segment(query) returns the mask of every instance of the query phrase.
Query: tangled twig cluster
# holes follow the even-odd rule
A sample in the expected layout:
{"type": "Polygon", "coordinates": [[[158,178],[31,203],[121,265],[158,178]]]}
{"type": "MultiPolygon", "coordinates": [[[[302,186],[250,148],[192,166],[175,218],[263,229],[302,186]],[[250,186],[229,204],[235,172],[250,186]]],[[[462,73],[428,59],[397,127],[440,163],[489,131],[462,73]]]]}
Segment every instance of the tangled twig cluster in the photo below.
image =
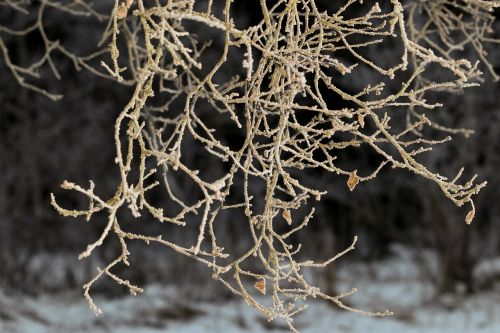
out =
{"type": "MultiPolygon", "coordinates": [[[[304,185],[300,170],[318,168],[345,177],[348,188],[353,191],[359,183],[373,179],[385,167],[405,169],[437,183],[445,196],[459,206],[470,203],[472,208],[465,220],[469,224],[474,217],[473,197],[486,183],[476,183],[476,177],[462,181],[463,168],[453,177],[445,177],[419,162],[420,155],[451,139],[451,134],[470,131],[447,128],[432,121],[426,113],[442,106],[426,99],[431,91],[453,91],[476,85],[481,76],[478,66],[459,56],[470,45],[495,78],[483,45],[491,41],[492,10],[500,5],[499,1],[467,0],[408,1],[390,0],[381,5],[371,1],[344,0],[335,10],[323,11],[315,0],[259,0],[263,19],[256,25],[237,29],[232,17],[233,0],[225,0],[222,12],[212,1],[178,0],[116,0],[102,41],[109,44],[111,63],[101,63],[106,73],[95,72],[135,86],[134,93],[117,118],[115,126],[116,162],[121,180],[113,197],[105,199],[95,194],[93,181],[88,188],[66,181],[61,187],[84,194],[91,202],[86,210],[69,210],[59,206],[52,195],[52,205],[64,216],[92,218],[95,213],[104,212],[109,219],[100,237],[81,254],[80,258],[88,257],[112,234],[118,237],[122,253],[84,286],[84,294],[96,314],[101,312],[90,297],[90,289],[99,278],[106,276],[128,287],[133,294],[143,290],[113,273],[113,268],[120,263],[128,265],[130,240],[158,243],[205,264],[213,271],[213,277],[271,319],[284,317],[293,331],[292,317],[304,308],[299,301],[312,297],[329,300],[346,310],[363,313],[344,304],[341,299],[355,291],[333,297],[308,283],[303,274],[305,268],[323,268],[354,248],[357,239],[344,251],[323,262],[297,260],[301,245],[291,241],[292,235],[306,226],[313,219],[314,208],[304,214],[312,199],[319,200],[326,192],[304,185]],[[119,210],[128,210],[135,218],[147,213],[156,221],[184,226],[198,217],[199,231],[191,246],[182,246],[159,237],[125,231],[117,216],[119,210]],[[222,211],[240,209],[245,217],[234,223],[246,223],[254,244],[242,255],[227,254],[217,239],[216,222],[222,211]],[[186,139],[191,138],[228,173],[216,180],[205,176],[183,159],[186,139]],[[341,166],[338,157],[342,150],[369,147],[381,157],[377,167],[365,175],[341,166]],[[219,58],[211,67],[203,63],[203,55],[210,43],[201,43],[189,29],[193,23],[218,34],[225,42],[219,58]],[[214,128],[206,121],[206,113],[216,115],[241,132],[244,139],[237,148],[220,139],[220,129],[214,128]],[[340,84],[364,69],[375,73],[377,80],[356,91],[349,91],[340,84]],[[173,189],[171,182],[174,177],[185,177],[197,188],[187,200],[173,189]],[[397,51],[396,62],[387,66],[378,59],[377,47],[391,44],[397,51]],[[220,74],[236,54],[241,75],[222,82],[220,74]],[[161,183],[168,212],[149,203],[147,192],[160,189],[161,183]],[[394,124],[390,115],[408,111],[407,125],[394,124]],[[272,304],[261,303],[254,290],[271,294],[272,304]],[[433,128],[446,136],[435,139],[425,136],[426,128],[433,128]],[[427,73],[438,67],[444,74],[436,79],[427,73]],[[261,196],[255,188],[258,183],[264,184],[265,192],[261,196]]],[[[38,67],[46,63],[57,73],[49,55],[56,50],[71,58],[77,66],[86,66],[88,58],[75,57],[57,43],[44,37],[47,55],[30,68],[24,69],[12,64],[0,39],[5,61],[20,84],[26,85],[21,75],[35,75],[38,67]]],[[[82,0],[75,0],[59,9],[103,18],[82,0]]],[[[0,25],[0,31],[23,34],[36,28],[43,34],[42,13],[36,24],[17,33],[0,25]]],[[[29,1],[4,1],[0,2],[22,12],[29,1]]],[[[53,98],[58,97],[29,84],[28,86],[53,98]]],[[[380,316],[390,314],[386,311],[366,314],[380,316]]],[[[41,8],[56,4],[43,0],[41,8]]]]}

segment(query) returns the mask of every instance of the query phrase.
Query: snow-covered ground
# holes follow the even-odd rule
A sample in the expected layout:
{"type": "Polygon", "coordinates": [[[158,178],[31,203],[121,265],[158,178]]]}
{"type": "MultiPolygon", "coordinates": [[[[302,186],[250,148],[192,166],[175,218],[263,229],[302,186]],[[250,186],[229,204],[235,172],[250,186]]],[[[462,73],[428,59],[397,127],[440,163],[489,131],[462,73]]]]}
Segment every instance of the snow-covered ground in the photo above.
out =
{"type": "MultiPolygon", "coordinates": [[[[0,291],[0,333],[102,333],[106,332],[127,333],[202,333],[287,332],[286,326],[279,322],[269,322],[242,302],[234,300],[215,304],[191,302],[177,294],[173,287],[152,285],[147,287],[143,295],[112,299],[97,298],[97,302],[104,312],[98,319],[93,316],[82,297],[75,294],[63,294],[33,298],[22,298],[8,297],[0,291]]],[[[337,310],[324,302],[313,302],[307,310],[295,319],[296,326],[303,333],[341,332],[396,333],[454,333],[458,332],[491,333],[500,333],[500,291],[490,291],[469,297],[451,296],[429,302],[433,297],[433,290],[420,279],[415,268],[401,257],[370,265],[352,265],[339,273],[339,289],[348,290],[352,287],[358,287],[358,293],[349,299],[349,303],[364,310],[380,311],[387,308],[394,312],[395,316],[384,318],[372,318],[337,310]]]]}

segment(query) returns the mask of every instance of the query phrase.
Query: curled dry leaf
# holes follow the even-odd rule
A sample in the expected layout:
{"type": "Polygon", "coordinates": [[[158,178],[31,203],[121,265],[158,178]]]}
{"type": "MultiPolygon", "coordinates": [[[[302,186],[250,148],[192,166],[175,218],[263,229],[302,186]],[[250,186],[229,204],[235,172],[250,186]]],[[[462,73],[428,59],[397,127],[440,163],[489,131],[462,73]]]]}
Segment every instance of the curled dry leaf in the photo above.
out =
{"type": "Polygon", "coordinates": [[[358,122],[361,128],[364,128],[365,126],[365,119],[364,121],[366,114],[367,113],[362,113],[358,114],[358,122]]]}
{"type": "Polygon", "coordinates": [[[265,295],[266,293],[266,283],[265,279],[263,279],[261,280],[256,282],[254,286],[262,295],[265,295]]]}
{"type": "Polygon", "coordinates": [[[292,220],[290,210],[286,209],[284,209],[282,215],[283,217],[290,226],[292,224],[292,220]]]}
{"type": "Polygon", "coordinates": [[[117,17],[118,19],[122,19],[126,17],[127,15],[128,10],[127,7],[123,4],[119,6],[117,12],[117,17]]]}
{"type": "Polygon", "coordinates": [[[465,221],[469,226],[472,223],[475,216],[475,214],[474,210],[471,210],[471,212],[470,210],[466,216],[465,221]]]}
{"type": "Polygon", "coordinates": [[[353,191],[356,186],[358,185],[359,181],[359,179],[357,175],[357,171],[356,170],[351,173],[347,182],[347,185],[350,191],[353,191]]]}

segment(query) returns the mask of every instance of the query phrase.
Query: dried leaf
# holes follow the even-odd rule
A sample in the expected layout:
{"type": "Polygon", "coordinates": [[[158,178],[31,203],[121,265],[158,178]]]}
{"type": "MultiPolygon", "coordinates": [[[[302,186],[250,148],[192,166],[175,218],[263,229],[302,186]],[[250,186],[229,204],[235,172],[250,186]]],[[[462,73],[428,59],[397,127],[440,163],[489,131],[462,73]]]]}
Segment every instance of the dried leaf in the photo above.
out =
{"type": "Polygon", "coordinates": [[[364,128],[365,124],[365,120],[364,119],[366,115],[366,113],[360,114],[362,113],[358,114],[358,122],[361,128],[364,128]]]}
{"type": "Polygon", "coordinates": [[[118,9],[117,12],[117,17],[118,19],[122,19],[126,17],[127,15],[128,10],[127,10],[126,6],[122,4],[118,9]]]}
{"type": "Polygon", "coordinates": [[[292,220],[290,211],[288,209],[284,209],[282,215],[283,217],[290,226],[292,224],[292,220]]]}
{"type": "Polygon", "coordinates": [[[255,283],[255,287],[261,294],[265,295],[266,293],[266,283],[265,279],[261,279],[263,280],[258,281],[255,283]]]}
{"type": "Polygon", "coordinates": [[[466,216],[465,221],[469,226],[471,224],[475,216],[475,214],[474,210],[471,210],[471,212],[470,210],[466,216]]]}
{"type": "Polygon", "coordinates": [[[357,175],[357,170],[356,170],[351,173],[347,182],[347,185],[350,191],[353,191],[355,187],[356,187],[359,182],[359,179],[357,175]]]}

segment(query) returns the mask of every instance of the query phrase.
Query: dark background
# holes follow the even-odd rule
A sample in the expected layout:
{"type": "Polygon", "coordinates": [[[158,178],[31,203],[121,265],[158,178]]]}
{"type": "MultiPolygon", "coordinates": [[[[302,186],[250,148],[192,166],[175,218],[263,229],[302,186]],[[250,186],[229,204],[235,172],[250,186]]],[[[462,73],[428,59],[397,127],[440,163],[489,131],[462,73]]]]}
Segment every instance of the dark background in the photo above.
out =
{"type": "MultiPolygon", "coordinates": [[[[63,79],[58,82],[46,68],[37,82],[48,90],[62,93],[66,97],[57,103],[41,95],[18,86],[0,56],[0,287],[12,293],[37,293],[78,287],[92,276],[96,266],[111,258],[118,247],[109,241],[89,259],[79,262],[76,255],[95,240],[103,226],[101,221],[72,220],[58,215],[48,202],[50,193],[55,192],[63,205],[79,205],[83,198],[62,192],[58,186],[66,179],[82,185],[93,179],[101,193],[111,194],[119,179],[114,160],[113,126],[115,118],[130,96],[130,89],[84,71],[76,72],[67,59],[55,56],[63,79]]],[[[436,148],[424,158],[431,169],[450,175],[464,165],[469,172],[476,172],[490,184],[475,198],[477,217],[470,227],[464,223],[466,208],[458,208],[443,196],[437,185],[404,171],[386,169],[373,181],[361,184],[353,193],[346,189],[345,180],[317,171],[309,175],[313,181],[324,185],[330,194],[318,204],[315,221],[301,235],[299,241],[305,244],[303,256],[324,258],[347,245],[355,234],[360,236],[357,250],[343,259],[343,263],[351,261],[375,261],[393,255],[394,244],[405,246],[421,269],[422,277],[433,283],[439,292],[454,292],[459,285],[471,292],[490,287],[491,283],[474,280],[474,270],[480,262],[500,255],[500,85],[485,74],[485,81],[481,87],[467,89],[464,94],[448,94],[443,96],[444,108],[431,116],[447,125],[474,129],[477,133],[468,139],[458,136],[452,142],[436,148]],[[424,255],[425,250],[435,254],[436,262],[429,262],[424,255]]],[[[121,272],[135,283],[143,284],[156,281],[176,283],[180,287],[210,279],[210,271],[185,258],[159,247],[134,244],[132,267],[121,272]]],[[[47,33],[75,52],[84,54],[91,48],[104,25],[89,25],[85,20],[55,13],[45,20],[47,33]]],[[[19,38],[0,33],[17,63],[26,64],[43,50],[37,33],[19,38]]],[[[235,15],[242,25],[260,21],[259,8],[248,1],[239,1],[235,15]]],[[[0,22],[9,22],[20,27],[29,18],[0,7],[0,22]]],[[[349,163],[367,165],[373,164],[370,152],[359,152],[345,157],[349,163]]],[[[319,274],[327,287],[335,291],[335,272],[334,268],[319,274]]],[[[237,241],[242,231],[237,224],[232,224],[225,232],[226,239],[237,241]]],[[[500,71],[499,46],[493,45],[489,55],[496,69],[500,71]]],[[[144,221],[144,229],[155,231],[165,227],[144,221]]],[[[110,293],[124,291],[117,286],[109,289],[104,282],[100,287],[110,293]]],[[[225,133],[227,141],[234,139],[234,133],[225,133]]],[[[205,161],[200,160],[200,169],[209,168],[205,161]]],[[[500,36],[500,29],[497,23],[495,35],[500,36]]],[[[363,82],[350,82],[354,86],[363,82]]]]}

